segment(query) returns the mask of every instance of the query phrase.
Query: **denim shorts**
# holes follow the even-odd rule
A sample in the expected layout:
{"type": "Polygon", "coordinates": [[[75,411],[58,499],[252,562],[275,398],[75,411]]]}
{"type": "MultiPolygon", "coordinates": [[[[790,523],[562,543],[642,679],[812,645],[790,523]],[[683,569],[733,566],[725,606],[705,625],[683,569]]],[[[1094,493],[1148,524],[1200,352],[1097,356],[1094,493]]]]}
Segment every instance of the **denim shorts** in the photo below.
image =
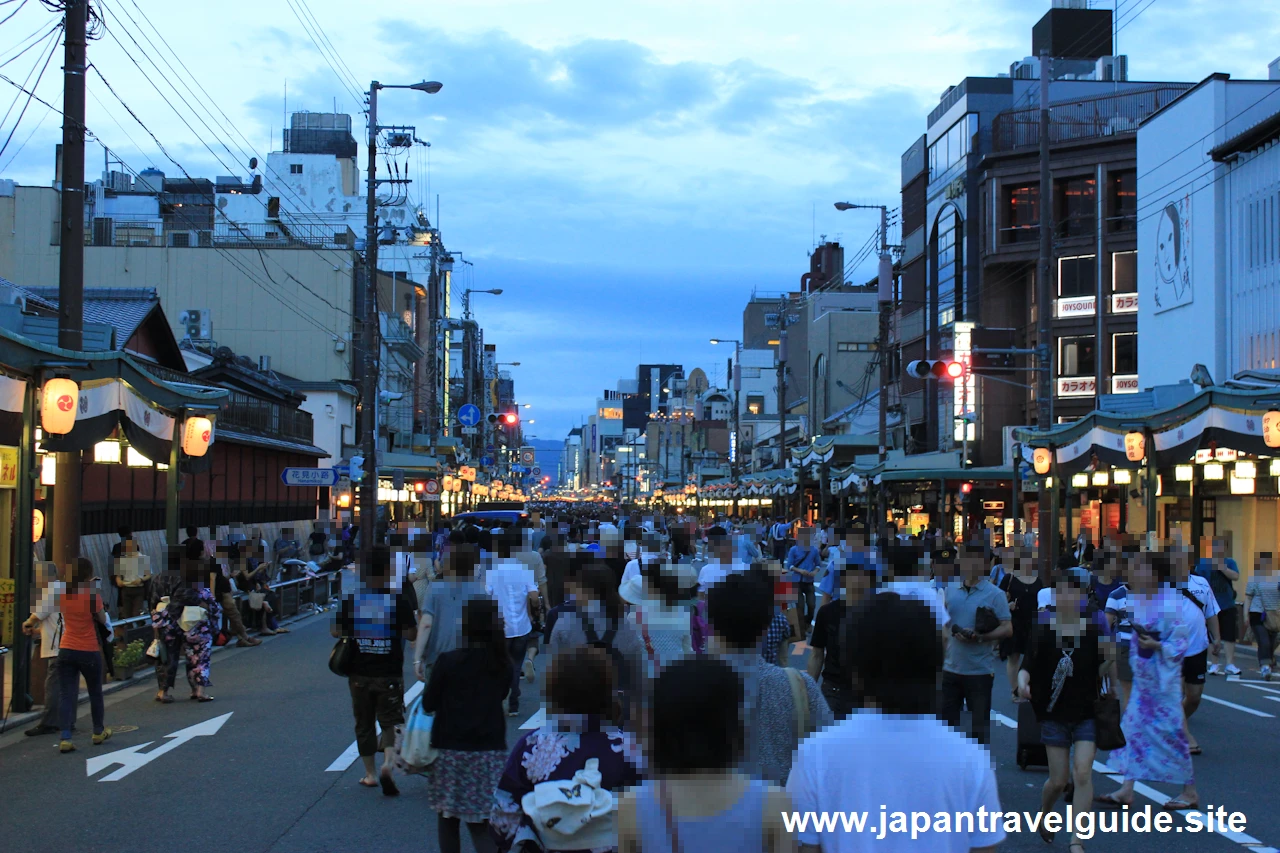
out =
{"type": "Polygon", "coordinates": [[[1064,748],[1069,748],[1073,743],[1087,741],[1096,743],[1096,732],[1095,721],[1091,718],[1073,724],[1047,720],[1041,722],[1041,741],[1043,745],[1064,748]]]}

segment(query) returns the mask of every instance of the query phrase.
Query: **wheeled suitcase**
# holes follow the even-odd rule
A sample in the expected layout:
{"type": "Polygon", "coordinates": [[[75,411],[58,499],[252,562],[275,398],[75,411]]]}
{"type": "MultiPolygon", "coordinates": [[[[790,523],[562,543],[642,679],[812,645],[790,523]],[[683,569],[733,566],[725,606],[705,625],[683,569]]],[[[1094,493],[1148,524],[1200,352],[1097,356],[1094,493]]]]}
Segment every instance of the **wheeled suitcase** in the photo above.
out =
{"type": "Polygon", "coordinates": [[[1029,766],[1048,766],[1047,753],[1041,739],[1040,725],[1030,702],[1024,702],[1017,705],[1018,710],[1017,721],[1017,745],[1016,762],[1020,769],[1024,770],[1029,766]]]}

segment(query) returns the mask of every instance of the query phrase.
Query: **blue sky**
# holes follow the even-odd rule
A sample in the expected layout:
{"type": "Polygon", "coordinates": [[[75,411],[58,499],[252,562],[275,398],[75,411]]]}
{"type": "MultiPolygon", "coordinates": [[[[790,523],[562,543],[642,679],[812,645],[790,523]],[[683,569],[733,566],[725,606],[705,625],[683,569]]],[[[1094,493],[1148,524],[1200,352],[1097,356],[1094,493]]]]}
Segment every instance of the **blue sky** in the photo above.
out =
{"type": "MultiPolygon", "coordinates": [[[[470,0],[374,10],[336,0],[178,4],[153,0],[103,0],[109,33],[90,47],[93,60],[174,158],[194,174],[226,172],[120,50],[160,52],[165,37],[229,119],[219,132],[244,135],[261,154],[279,139],[287,83],[289,109],[357,111],[355,94],[374,78],[389,83],[436,79],[446,84],[438,96],[388,91],[380,101],[384,122],[415,124],[431,145],[430,193],[439,195],[445,244],[475,263],[464,272],[470,287],[503,287],[503,296],[477,299],[474,308],[503,361],[517,361],[517,395],[532,405],[530,434],[557,439],[641,360],[675,361],[723,375],[725,352],[706,341],[740,331],[742,307],[752,290],[779,291],[797,284],[816,234],[861,247],[876,227],[874,214],[836,213],[830,204],[839,199],[898,205],[899,154],[923,131],[925,116],[945,88],[967,75],[996,74],[1030,52],[1030,28],[1050,4],[1045,0],[989,0],[962,5],[946,0],[812,0],[784,4],[742,0],[595,3],[582,0],[470,0]],[[343,84],[308,36],[294,11],[313,15],[358,86],[343,84]],[[159,34],[141,26],[144,13],[159,34]]],[[[1280,4],[1262,0],[1121,0],[1120,51],[1129,54],[1131,78],[1198,80],[1213,71],[1260,78],[1280,43],[1280,4]]],[[[91,76],[88,124],[134,167],[170,165],[148,136],[91,76]]],[[[59,121],[34,104],[0,163],[4,175],[30,184],[49,182],[59,121]]],[[[39,3],[30,3],[0,30],[0,60],[53,17],[39,3]]],[[[57,103],[59,53],[38,91],[57,103]]],[[[34,50],[0,70],[20,80],[34,60],[34,50]]]]}

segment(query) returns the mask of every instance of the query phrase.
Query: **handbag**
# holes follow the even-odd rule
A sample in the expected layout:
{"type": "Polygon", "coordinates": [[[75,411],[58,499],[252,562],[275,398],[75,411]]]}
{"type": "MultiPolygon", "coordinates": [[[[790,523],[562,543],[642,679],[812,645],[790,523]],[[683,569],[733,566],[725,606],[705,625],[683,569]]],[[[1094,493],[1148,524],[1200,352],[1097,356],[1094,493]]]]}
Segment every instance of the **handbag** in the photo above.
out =
{"type": "Polygon", "coordinates": [[[163,665],[168,663],[168,650],[166,645],[156,638],[151,643],[146,652],[146,657],[150,658],[163,665]]]}
{"type": "Polygon", "coordinates": [[[410,703],[404,724],[397,727],[398,743],[396,749],[398,766],[406,773],[420,773],[437,758],[438,752],[431,744],[434,716],[423,709],[421,694],[410,703]]]}
{"type": "Polygon", "coordinates": [[[257,611],[262,609],[266,595],[260,591],[253,591],[248,594],[248,602],[251,610],[257,611]]]}
{"type": "Polygon", "coordinates": [[[1280,610],[1265,610],[1263,624],[1267,631],[1273,634],[1280,631],[1280,610]]]}
{"type": "Polygon", "coordinates": [[[1102,694],[1094,702],[1095,736],[1096,748],[1100,750],[1116,750],[1124,747],[1127,743],[1121,727],[1122,713],[1118,696],[1110,691],[1110,685],[1104,682],[1102,694]]]}
{"type": "Polygon", "coordinates": [[[348,677],[350,669],[354,659],[355,645],[353,638],[344,636],[338,639],[331,652],[328,664],[330,671],[341,677],[348,677]]]}

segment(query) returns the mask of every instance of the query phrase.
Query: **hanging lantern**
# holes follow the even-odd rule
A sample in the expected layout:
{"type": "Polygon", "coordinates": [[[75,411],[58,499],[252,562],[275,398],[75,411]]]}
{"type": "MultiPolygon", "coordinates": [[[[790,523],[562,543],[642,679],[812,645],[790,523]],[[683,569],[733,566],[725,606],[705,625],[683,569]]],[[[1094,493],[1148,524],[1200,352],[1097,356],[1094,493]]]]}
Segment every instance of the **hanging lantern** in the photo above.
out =
{"type": "Polygon", "coordinates": [[[1125,439],[1125,449],[1127,459],[1132,462],[1139,462],[1146,458],[1146,438],[1143,432],[1133,431],[1126,434],[1125,439]]]}
{"type": "Polygon", "coordinates": [[[1052,458],[1052,452],[1047,448],[1035,448],[1033,455],[1033,463],[1036,474],[1041,475],[1048,474],[1051,468],[1052,458]]]}
{"type": "Polygon", "coordinates": [[[462,481],[458,479],[455,479],[452,484],[452,492],[458,493],[462,491],[462,481]]]}
{"type": "Polygon", "coordinates": [[[185,454],[192,457],[202,457],[207,453],[213,434],[213,426],[210,419],[203,417],[188,417],[185,422],[183,432],[182,449],[185,454]]]}
{"type": "Polygon", "coordinates": [[[44,536],[45,522],[45,514],[39,509],[33,509],[32,539],[33,543],[38,541],[44,536]]]}
{"type": "Polygon", "coordinates": [[[1280,410],[1271,410],[1264,415],[1262,421],[1264,442],[1268,448],[1276,448],[1280,447],[1280,410]]]}
{"type": "Polygon", "coordinates": [[[57,377],[47,380],[44,385],[41,408],[41,424],[43,431],[49,434],[62,435],[70,433],[75,423],[79,397],[79,390],[77,385],[72,379],[57,377]]]}

